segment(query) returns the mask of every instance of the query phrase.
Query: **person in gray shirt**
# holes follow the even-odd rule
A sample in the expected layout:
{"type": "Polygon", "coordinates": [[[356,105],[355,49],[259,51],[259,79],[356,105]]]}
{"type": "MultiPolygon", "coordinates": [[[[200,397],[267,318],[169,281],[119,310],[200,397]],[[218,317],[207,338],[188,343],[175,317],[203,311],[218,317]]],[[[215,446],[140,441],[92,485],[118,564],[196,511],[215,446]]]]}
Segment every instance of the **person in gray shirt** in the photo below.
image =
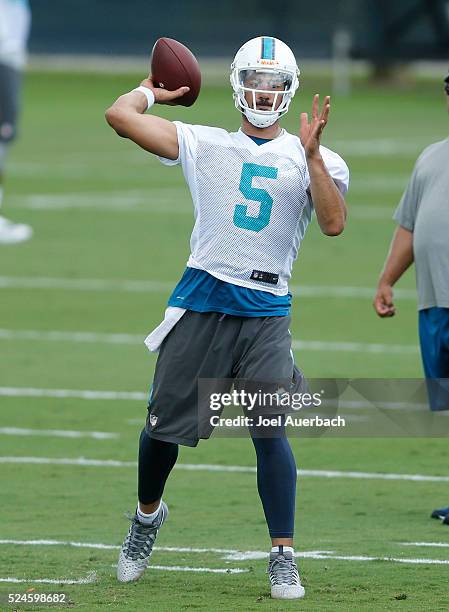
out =
{"type": "MultiPolygon", "coordinates": [[[[424,371],[427,381],[430,409],[435,410],[449,410],[449,404],[449,137],[426,148],[418,159],[405,192],[394,214],[394,219],[398,223],[383,270],[380,277],[373,305],[379,317],[391,317],[396,314],[393,299],[393,286],[414,261],[415,265],[418,299],[420,344],[424,371]]],[[[449,526],[449,507],[436,510],[432,513],[432,518],[440,518],[449,526]]],[[[444,82],[449,111],[449,72],[444,82]]]]}

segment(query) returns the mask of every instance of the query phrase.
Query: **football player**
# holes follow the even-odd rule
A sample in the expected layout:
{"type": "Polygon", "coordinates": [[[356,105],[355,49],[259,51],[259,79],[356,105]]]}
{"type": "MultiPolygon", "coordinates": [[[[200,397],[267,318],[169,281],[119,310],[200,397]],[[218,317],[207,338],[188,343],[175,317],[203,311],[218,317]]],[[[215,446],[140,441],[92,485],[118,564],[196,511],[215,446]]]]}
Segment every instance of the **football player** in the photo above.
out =
{"type": "MultiPolygon", "coordinates": [[[[10,144],[16,136],[17,122],[19,107],[22,73],[26,57],[26,46],[29,32],[30,20],[30,12],[28,0],[0,0],[0,211],[3,197],[3,179],[7,153],[10,144]]],[[[0,215],[0,244],[10,244],[22,242],[29,239],[32,234],[32,229],[29,225],[14,223],[0,215]]]]}
{"type": "MultiPolygon", "coordinates": [[[[180,164],[192,196],[195,219],[191,240],[191,253],[184,273],[169,300],[164,322],[145,340],[151,351],[160,349],[149,401],[147,423],[140,436],[137,509],[119,556],[118,580],[126,582],[139,579],[148,564],[155,538],[168,513],[162,494],[167,479],[177,459],[179,445],[196,446],[200,438],[208,438],[212,428],[202,427],[204,416],[197,385],[201,379],[261,381],[295,390],[305,381],[293,361],[289,328],[291,299],[288,287],[292,266],[314,210],[322,233],[335,237],[343,231],[346,218],[345,194],[348,188],[349,171],[341,157],[319,143],[330,113],[330,97],[326,97],[320,110],[318,94],[314,97],[311,118],[302,113],[298,135],[286,132],[279,124],[299,86],[299,69],[291,49],[279,39],[265,36],[252,39],[239,49],[232,64],[230,77],[235,104],[241,116],[241,129],[232,133],[220,128],[182,123],[144,114],[155,103],[170,104],[189,90],[186,86],[172,92],[155,86],[149,77],[138,88],[122,96],[106,111],[106,119],[119,135],[130,139],[169,166],[180,164]]],[[[257,484],[272,543],[268,567],[272,598],[302,598],[304,594],[294,557],[293,540],[297,469],[285,431],[280,427],[271,435],[262,435],[250,427],[257,458],[257,484]]]]}

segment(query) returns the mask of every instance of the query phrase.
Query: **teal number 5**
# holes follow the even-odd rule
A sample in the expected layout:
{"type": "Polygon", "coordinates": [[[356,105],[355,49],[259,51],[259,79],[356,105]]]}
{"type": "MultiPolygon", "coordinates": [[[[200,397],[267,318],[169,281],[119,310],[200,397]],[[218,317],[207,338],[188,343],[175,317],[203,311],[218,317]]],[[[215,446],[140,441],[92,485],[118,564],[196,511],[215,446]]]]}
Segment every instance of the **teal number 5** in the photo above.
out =
{"type": "Polygon", "coordinates": [[[244,163],[243,165],[240,183],[240,190],[246,199],[260,202],[260,209],[257,217],[247,215],[247,205],[239,204],[235,206],[233,221],[236,226],[245,229],[259,232],[269,224],[272,209],[273,199],[266,190],[251,186],[253,177],[263,177],[273,179],[277,179],[278,169],[274,167],[264,166],[251,163],[244,163]]]}

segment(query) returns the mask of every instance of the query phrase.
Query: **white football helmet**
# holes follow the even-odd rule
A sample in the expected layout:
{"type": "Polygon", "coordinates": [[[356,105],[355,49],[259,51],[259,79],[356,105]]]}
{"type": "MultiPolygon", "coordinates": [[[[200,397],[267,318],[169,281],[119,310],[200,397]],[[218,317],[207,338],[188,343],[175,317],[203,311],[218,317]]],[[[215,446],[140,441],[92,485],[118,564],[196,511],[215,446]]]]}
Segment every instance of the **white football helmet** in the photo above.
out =
{"type": "Polygon", "coordinates": [[[287,112],[291,101],[299,85],[299,78],[300,72],[293,53],[289,47],[279,39],[266,36],[260,36],[245,43],[238,51],[231,66],[230,78],[236,108],[241,111],[252,125],[259,128],[269,127],[280,117],[287,112]],[[266,105],[271,107],[270,111],[257,108],[256,95],[263,93],[273,97],[273,102],[266,105]],[[251,92],[252,99],[250,104],[246,101],[245,92],[251,92]],[[278,103],[279,95],[283,99],[278,103]]]}

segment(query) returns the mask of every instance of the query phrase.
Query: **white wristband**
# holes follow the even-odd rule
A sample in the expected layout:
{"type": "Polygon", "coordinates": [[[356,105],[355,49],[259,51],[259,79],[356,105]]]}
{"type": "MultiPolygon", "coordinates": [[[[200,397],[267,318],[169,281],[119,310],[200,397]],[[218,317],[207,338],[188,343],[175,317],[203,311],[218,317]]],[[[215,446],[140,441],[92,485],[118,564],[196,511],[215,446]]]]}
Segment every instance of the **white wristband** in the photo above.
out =
{"type": "Polygon", "coordinates": [[[155,102],[155,99],[154,94],[152,90],[148,88],[143,86],[140,86],[136,88],[131,91],[138,91],[142,93],[146,96],[147,102],[147,106],[146,110],[147,110],[153,106],[155,102]]]}

